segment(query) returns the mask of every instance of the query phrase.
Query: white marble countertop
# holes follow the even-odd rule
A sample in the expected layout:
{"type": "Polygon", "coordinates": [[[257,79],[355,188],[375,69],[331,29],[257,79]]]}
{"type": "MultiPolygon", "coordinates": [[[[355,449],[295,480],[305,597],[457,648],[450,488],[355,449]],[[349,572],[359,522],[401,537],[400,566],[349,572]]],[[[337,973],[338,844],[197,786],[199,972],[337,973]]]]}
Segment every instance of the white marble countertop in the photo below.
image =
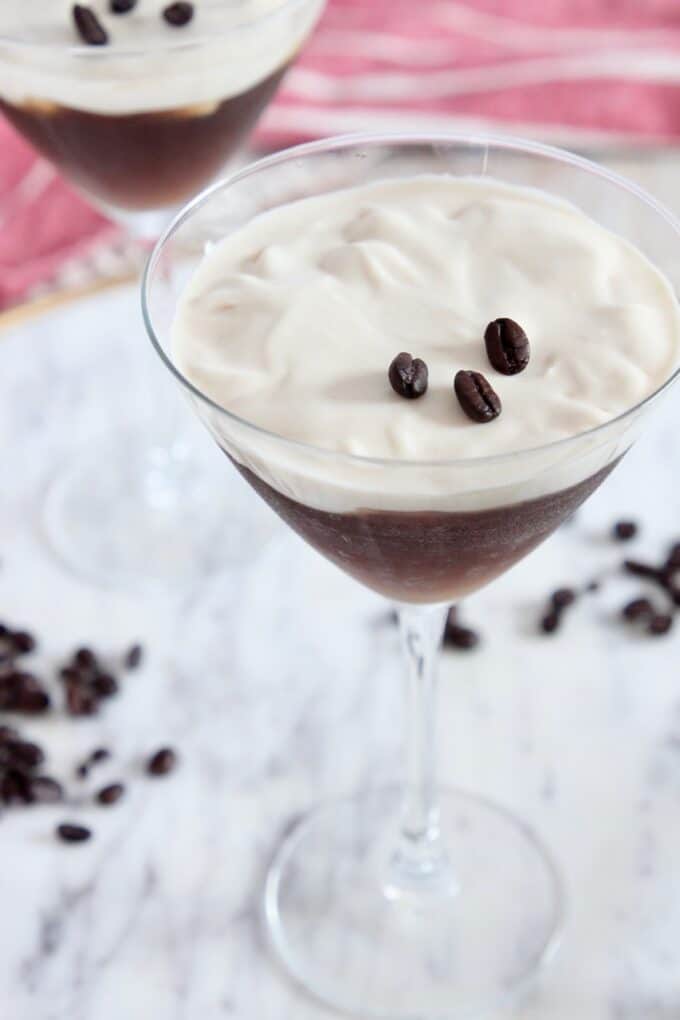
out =
{"type": "MultiPolygon", "coordinates": [[[[50,666],[83,641],[113,652],[140,638],[148,650],[145,667],[125,680],[125,692],[94,721],[28,721],[23,729],[49,747],[54,772],[68,775],[81,755],[102,742],[115,748],[116,757],[97,776],[130,780],[130,795],[114,809],[72,805],[7,811],[0,820],[0,1015],[8,1020],[285,1020],[317,1020],[329,1015],[290,985],[267,954],[258,919],[260,886],[269,856],[290,818],[319,799],[392,780],[399,765],[399,663],[394,630],[383,621],[384,605],[281,529],[261,553],[180,592],[131,594],[96,589],[65,572],[49,553],[41,535],[40,508],[45,485],[75,442],[95,441],[101,424],[120,414],[117,343],[141,341],[135,288],[124,288],[26,323],[1,336],[0,420],[4,466],[0,483],[0,618],[34,627],[43,639],[36,666],[50,666]],[[158,782],[143,777],[139,755],[167,742],[181,749],[182,765],[175,775],[158,782]],[[77,848],[57,844],[51,830],[67,814],[94,826],[95,839],[77,848]]],[[[439,757],[441,780],[477,790],[523,814],[551,846],[563,870],[569,898],[568,920],[561,954],[521,1016],[526,1020],[667,1020],[680,1016],[680,627],[663,639],[636,638],[613,620],[616,609],[638,586],[619,579],[578,604],[560,635],[548,639],[535,633],[543,597],[558,584],[584,582],[620,560],[623,551],[605,538],[612,520],[623,513],[645,522],[636,552],[657,556],[670,538],[680,539],[680,416],[676,392],[622,466],[571,524],[494,586],[469,600],[466,617],[484,631],[484,645],[471,655],[448,653],[442,662],[439,757]]],[[[215,452],[216,485],[241,486],[215,452]]]]}

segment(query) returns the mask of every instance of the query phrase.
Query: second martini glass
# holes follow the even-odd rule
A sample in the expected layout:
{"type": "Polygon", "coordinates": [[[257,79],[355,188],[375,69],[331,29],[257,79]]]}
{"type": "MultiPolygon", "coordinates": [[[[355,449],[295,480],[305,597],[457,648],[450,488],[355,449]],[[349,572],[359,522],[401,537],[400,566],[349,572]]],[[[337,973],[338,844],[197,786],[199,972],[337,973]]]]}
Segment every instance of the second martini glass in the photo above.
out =
{"type": "MultiPolygon", "coordinates": [[[[247,138],[318,19],[324,0],[252,0],[236,5],[227,0],[198,3],[191,23],[173,28],[163,17],[161,0],[144,0],[116,16],[107,0],[93,0],[91,7],[109,36],[108,45],[85,45],[75,30],[70,4],[45,5],[39,0],[12,0],[0,13],[0,112],[93,201],[144,243],[154,243],[176,208],[210,181],[247,138]]],[[[116,395],[117,412],[124,427],[95,438],[59,472],[48,494],[45,519],[51,544],[68,566],[101,583],[137,584],[146,580],[173,584],[184,581],[221,557],[216,539],[228,532],[231,551],[244,546],[243,519],[249,514],[248,535],[257,535],[251,506],[236,510],[237,492],[231,491],[228,506],[215,490],[208,465],[199,462],[191,448],[174,391],[170,387],[152,403],[148,396],[160,383],[146,368],[151,361],[131,340],[129,323],[121,324],[120,358],[130,358],[129,389],[116,395]]]]}
{"type": "Polygon", "coordinates": [[[590,163],[555,149],[505,139],[440,136],[339,138],[294,149],[256,164],[200,196],[177,218],[154,251],[146,271],[143,292],[144,317],[154,346],[225,453],[265,501],[302,537],[355,578],[398,603],[405,668],[405,766],[402,787],[366,792],[316,808],[294,826],[279,848],[266,881],[265,912],[271,940],[289,972],[310,991],[332,1006],[364,1016],[402,1020],[477,1017],[506,1002],[536,976],[555,946],[563,911],[561,882],[550,854],[524,821],[478,795],[435,785],[436,660],[446,605],[499,576],[543,540],[594,491],[632,444],[655,398],[670,385],[671,379],[649,398],[602,426],[537,448],[481,458],[429,461],[383,460],[330,451],[263,430],[216,403],[178,370],[170,343],[175,310],[193,267],[177,257],[200,225],[205,250],[257,214],[293,200],[371,181],[424,173],[484,177],[532,187],[575,203],[609,229],[631,240],[677,284],[680,228],[673,216],[632,185],[590,163]]]}

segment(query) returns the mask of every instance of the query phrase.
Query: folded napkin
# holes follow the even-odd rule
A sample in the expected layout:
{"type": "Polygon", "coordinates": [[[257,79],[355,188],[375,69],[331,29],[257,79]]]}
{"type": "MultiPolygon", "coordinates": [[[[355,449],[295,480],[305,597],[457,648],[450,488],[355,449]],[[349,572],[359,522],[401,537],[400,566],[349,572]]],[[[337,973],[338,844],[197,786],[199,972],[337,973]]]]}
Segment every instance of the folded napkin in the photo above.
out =
{"type": "MultiPolygon", "coordinates": [[[[570,147],[600,149],[607,146],[671,144],[680,141],[680,2],[674,0],[422,0],[330,0],[320,24],[263,119],[253,142],[257,148],[277,148],[305,139],[353,130],[458,130],[495,129],[550,139],[570,147]]],[[[93,275],[115,275],[135,256],[125,247],[121,233],[74,192],[0,120],[0,308],[24,299],[49,286],[87,282],[93,275]]]]}

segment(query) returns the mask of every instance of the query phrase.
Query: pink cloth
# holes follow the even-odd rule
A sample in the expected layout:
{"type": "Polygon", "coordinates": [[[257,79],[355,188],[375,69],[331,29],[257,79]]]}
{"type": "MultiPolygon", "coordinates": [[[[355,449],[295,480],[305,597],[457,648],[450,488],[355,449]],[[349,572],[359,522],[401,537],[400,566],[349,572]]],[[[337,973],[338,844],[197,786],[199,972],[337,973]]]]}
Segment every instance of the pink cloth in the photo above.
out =
{"type": "MultiPolygon", "coordinates": [[[[355,130],[453,130],[496,129],[546,138],[571,147],[676,143],[680,138],[680,2],[672,0],[445,0],[330,0],[322,21],[260,125],[254,141],[257,146],[272,148],[319,136],[355,130]]],[[[107,242],[114,228],[80,198],[4,124],[0,123],[0,308],[16,302],[53,277],[65,260],[77,258],[95,242],[107,242]]]]}

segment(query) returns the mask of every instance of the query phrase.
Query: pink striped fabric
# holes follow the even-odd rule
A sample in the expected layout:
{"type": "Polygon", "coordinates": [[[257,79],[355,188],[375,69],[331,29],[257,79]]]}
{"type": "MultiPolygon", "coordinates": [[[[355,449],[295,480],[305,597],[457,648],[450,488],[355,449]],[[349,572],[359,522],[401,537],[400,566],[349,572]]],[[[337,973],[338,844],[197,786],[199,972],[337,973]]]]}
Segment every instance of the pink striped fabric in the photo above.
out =
{"type": "MultiPolygon", "coordinates": [[[[277,148],[304,139],[353,130],[458,130],[497,129],[545,138],[572,147],[598,150],[608,146],[672,144],[680,141],[680,0],[330,0],[321,22],[262,122],[254,141],[261,148],[277,148]]],[[[117,234],[0,120],[0,308],[24,298],[93,249],[109,243],[117,234]]]]}
{"type": "Polygon", "coordinates": [[[279,97],[264,119],[258,137],[266,146],[279,146],[306,138],[343,131],[413,128],[441,130],[493,128],[546,138],[568,145],[586,147],[628,144],[667,144],[680,138],[680,2],[674,0],[386,0],[331,0],[318,31],[287,78],[279,97]]]}

